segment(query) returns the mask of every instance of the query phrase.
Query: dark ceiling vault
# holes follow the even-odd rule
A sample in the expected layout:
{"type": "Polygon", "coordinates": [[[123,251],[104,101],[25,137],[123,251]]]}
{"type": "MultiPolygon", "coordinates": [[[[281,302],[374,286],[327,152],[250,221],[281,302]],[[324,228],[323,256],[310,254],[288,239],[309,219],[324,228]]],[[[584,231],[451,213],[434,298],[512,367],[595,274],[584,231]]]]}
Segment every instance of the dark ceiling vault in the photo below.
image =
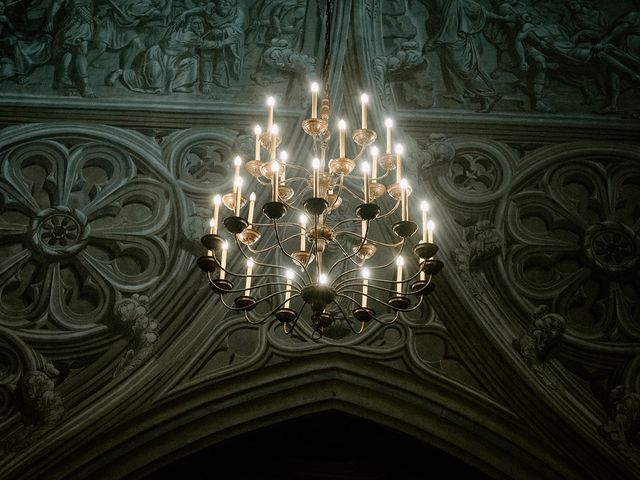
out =
{"type": "Polygon", "coordinates": [[[324,52],[324,0],[221,0],[210,4],[196,0],[25,0],[0,6],[0,300],[0,478],[138,478],[183,474],[240,450],[252,466],[245,478],[264,478],[279,469],[279,478],[419,478],[439,464],[448,472],[479,478],[640,478],[640,112],[640,14],[638,2],[439,0],[341,0],[333,5],[330,81],[332,118],[357,123],[357,98],[364,90],[371,95],[370,123],[381,134],[387,115],[395,119],[394,137],[405,145],[414,199],[430,199],[445,268],[427,305],[390,326],[374,325],[358,337],[338,323],[319,340],[304,325],[290,337],[273,321],[254,327],[221,307],[194,261],[203,252],[199,239],[208,227],[212,193],[230,191],[234,155],[253,156],[253,125],[266,121],[265,96],[276,96],[276,113],[292,158],[308,162],[308,142],[299,125],[309,114],[309,80],[318,80],[324,52]]]}

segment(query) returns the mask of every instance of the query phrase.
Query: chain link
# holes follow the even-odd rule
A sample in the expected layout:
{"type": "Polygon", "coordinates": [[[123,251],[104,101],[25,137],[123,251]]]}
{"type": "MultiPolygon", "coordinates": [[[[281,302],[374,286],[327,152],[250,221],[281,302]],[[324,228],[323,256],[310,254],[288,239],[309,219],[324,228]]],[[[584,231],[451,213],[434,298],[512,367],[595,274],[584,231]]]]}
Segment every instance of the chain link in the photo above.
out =
{"type": "Polygon", "coordinates": [[[329,97],[330,95],[329,80],[329,69],[331,58],[331,40],[332,20],[333,0],[326,0],[326,7],[325,30],[325,40],[324,57],[322,69],[322,81],[324,93],[324,96],[329,97]]]}

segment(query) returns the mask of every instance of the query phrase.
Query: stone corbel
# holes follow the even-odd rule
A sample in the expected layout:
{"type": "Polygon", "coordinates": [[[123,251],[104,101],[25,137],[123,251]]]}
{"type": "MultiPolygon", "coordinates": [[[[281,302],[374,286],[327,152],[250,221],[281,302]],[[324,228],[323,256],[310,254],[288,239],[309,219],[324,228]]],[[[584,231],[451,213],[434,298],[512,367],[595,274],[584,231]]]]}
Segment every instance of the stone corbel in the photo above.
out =
{"type": "Polygon", "coordinates": [[[566,321],[561,315],[554,313],[549,313],[549,308],[545,306],[541,306],[534,311],[533,319],[526,333],[513,340],[513,345],[525,361],[547,386],[553,388],[557,388],[557,381],[554,374],[550,369],[546,362],[550,357],[555,346],[559,343],[566,328],[566,321]]]}
{"type": "Polygon", "coordinates": [[[8,420],[19,413],[18,422],[6,422],[7,431],[1,433],[4,438],[0,444],[0,452],[16,452],[24,449],[57,425],[62,420],[64,413],[63,399],[55,390],[56,383],[59,379],[60,373],[54,366],[26,345],[18,336],[6,329],[0,328],[0,352],[4,358],[10,360],[6,369],[0,371],[0,420],[8,420]]]}
{"type": "Polygon", "coordinates": [[[611,391],[610,398],[611,406],[609,415],[606,421],[599,429],[601,435],[606,439],[608,443],[615,447],[621,452],[633,463],[640,466],[640,394],[636,393],[626,393],[624,387],[620,385],[615,388],[611,391]]]}
{"type": "Polygon", "coordinates": [[[130,373],[150,357],[159,338],[159,327],[157,321],[149,317],[148,313],[149,307],[149,297],[145,295],[134,294],[129,298],[121,298],[114,307],[114,314],[116,322],[129,338],[129,345],[117,364],[114,373],[114,377],[130,373]]]}

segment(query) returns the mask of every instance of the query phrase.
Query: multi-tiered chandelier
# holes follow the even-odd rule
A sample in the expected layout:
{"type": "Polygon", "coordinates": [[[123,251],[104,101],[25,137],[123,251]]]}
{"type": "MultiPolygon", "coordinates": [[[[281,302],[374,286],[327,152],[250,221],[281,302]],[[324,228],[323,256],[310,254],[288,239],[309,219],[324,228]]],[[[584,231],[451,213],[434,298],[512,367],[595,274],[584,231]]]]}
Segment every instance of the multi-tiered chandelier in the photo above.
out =
{"type": "Polygon", "coordinates": [[[285,333],[291,333],[308,306],[313,331],[321,334],[338,319],[345,321],[355,333],[361,333],[371,320],[386,324],[394,322],[400,313],[414,311],[434,288],[433,278],[442,268],[442,262],[434,258],[438,248],[433,239],[435,224],[429,219],[428,204],[421,202],[422,235],[419,241],[412,240],[420,227],[410,219],[409,198],[412,190],[402,171],[403,146],[397,145],[392,153],[392,120],[386,119],[386,153],[380,156],[374,144],[377,133],[368,127],[367,111],[369,99],[365,93],[361,97],[361,126],[350,134],[359,151],[353,158],[348,158],[346,139],[347,124],[343,119],[338,122],[339,139],[337,155],[329,159],[330,121],[327,73],[329,55],[331,3],[327,3],[327,38],[323,71],[324,95],[318,112],[319,84],[311,85],[311,116],[302,122],[302,128],[312,141],[307,167],[291,161],[281,148],[282,137],[274,120],[275,99],[268,97],[268,119],[266,131],[255,126],[255,158],[244,163],[244,168],[261,188],[270,190],[270,200],[262,204],[263,221],[255,215],[256,193],[243,197],[242,160],[236,157],[232,192],[214,196],[210,233],[201,238],[208,253],[198,259],[198,266],[207,273],[210,286],[229,310],[243,312],[248,322],[259,323],[274,317],[283,324],[285,333]],[[240,273],[228,267],[231,244],[246,266],[240,273]],[[233,212],[222,220],[227,237],[220,235],[221,205],[233,212]],[[354,218],[346,218],[344,211],[355,203],[354,218]],[[396,182],[386,186],[382,183],[394,174],[396,182]],[[359,163],[361,175],[352,175],[359,163]],[[264,150],[268,160],[262,160],[264,150]],[[383,213],[381,206],[388,205],[383,213]]]}

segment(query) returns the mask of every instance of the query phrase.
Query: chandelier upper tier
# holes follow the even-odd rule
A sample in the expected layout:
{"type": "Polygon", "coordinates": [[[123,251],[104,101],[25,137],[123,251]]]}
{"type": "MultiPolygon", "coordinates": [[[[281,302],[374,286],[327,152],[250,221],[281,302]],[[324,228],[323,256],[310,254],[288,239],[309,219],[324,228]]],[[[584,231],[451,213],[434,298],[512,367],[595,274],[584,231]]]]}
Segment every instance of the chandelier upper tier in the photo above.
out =
{"type": "Polygon", "coordinates": [[[337,320],[345,322],[357,334],[372,320],[385,324],[395,322],[399,313],[416,310],[434,287],[433,278],[442,268],[442,262],[434,258],[438,248],[434,241],[434,223],[429,219],[428,204],[423,201],[420,206],[422,231],[419,240],[413,239],[420,227],[410,219],[410,198],[412,190],[403,173],[403,147],[397,144],[392,154],[392,120],[386,119],[386,152],[380,156],[374,144],[378,134],[369,127],[367,118],[368,98],[366,94],[361,95],[361,126],[350,133],[357,152],[351,159],[348,155],[346,138],[347,126],[343,119],[338,122],[338,147],[333,158],[329,158],[330,136],[329,99],[325,94],[318,113],[318,84],[311,86],[311,116],[302,122],[302,128],[311,139],[311,149],[305,162],[294,162],[281,147],[283,138],[274,118],[275,99],[269,96],[267,130],[255,127],[255,156],[243,165],[253,184],[266,192],[258,198],[254,192],[245,198],[245,183],[240,173],[243,161],[236,156],[232,192],[214,196],[210,233],[201,238],[208,253],[198,259],[198,266],[207,273],[210,286],[228,309],[243,313],[250,323],[259,323],[273,316],[283,324],[285,333],[291,332],[308,307],[313,331],[321,334],[337,320]],[[256,199],[266,197],[270,199],[262,204],[262,220],[255,213],[256,199]],[[225,232],[220,230],[221,205],[231,213],[222,220],[225,232]],[[233,271],[229,266],[239,254],[241,271],[233,271]],[[358,165],[360,175],[353,175],[358,165]]]}

